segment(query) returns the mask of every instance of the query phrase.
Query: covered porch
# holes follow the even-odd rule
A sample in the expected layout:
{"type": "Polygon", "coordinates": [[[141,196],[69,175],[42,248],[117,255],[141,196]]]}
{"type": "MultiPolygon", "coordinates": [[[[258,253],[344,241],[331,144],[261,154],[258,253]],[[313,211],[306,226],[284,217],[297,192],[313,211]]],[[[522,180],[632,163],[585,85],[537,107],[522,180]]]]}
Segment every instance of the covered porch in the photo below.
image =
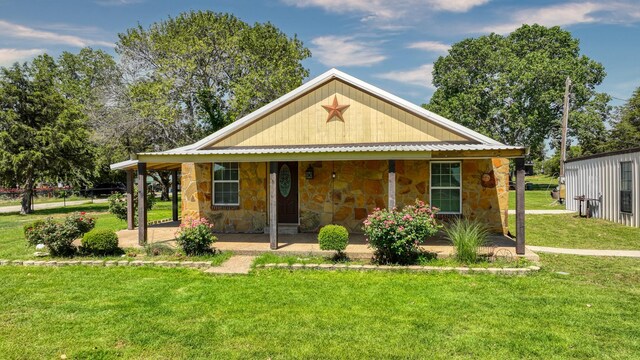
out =
{"type": "MultiPolygon", "coordinates": [[[[279,246],[277,250],[270,249],[270,234],[262,234],[216,233],[218,241],[214,244],[214,248],[221,251],[230,251],[238,255],[256,255],[271,252],[283,255],[308,256],[312,255],[325,256],[331,256],[333,252],[320,250],[317,240],[317,233],[279,234],[279,246]]],[[[148,226],[148,243],[157,243],[175,247],[175,235],[181,222],[169,222],[148,226]]],[[[483,253],[493,253],[495,257],[516,257],[516,241],[508,236],[492,235],[490,239],[490,245],[483,249],[483,253]]],[[[351,259],[370,259],[374,253],[368,246],[363,234],[350,234],[349,244],[345,252],[351,259]]],[[[453,255],[454,250],[450,243],[440,234],[427,240],[421,248],[425,251],[435,254],[439,257],[448,257],[453,255]]],[[[122,230],[117,232],[119,239],[119,245],[123,248],[131,248],[142,247],[138,243],[138,232],[134,230],[122,230]]],[[[538,255],[525,248],[525,253],[519,255],[531,261],[539,261],[538,255]]]]}

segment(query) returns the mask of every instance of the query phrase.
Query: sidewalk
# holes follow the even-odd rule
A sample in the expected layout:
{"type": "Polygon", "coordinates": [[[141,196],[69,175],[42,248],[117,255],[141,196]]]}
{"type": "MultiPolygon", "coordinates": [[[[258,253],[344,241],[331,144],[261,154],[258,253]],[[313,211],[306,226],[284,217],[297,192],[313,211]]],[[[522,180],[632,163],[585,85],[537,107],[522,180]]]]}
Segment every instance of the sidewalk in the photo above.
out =
{"type": "Polygon", "coordinates": [[[251,266],[256,257],[257,256],[238,255],[234,255],[220,266],[215,267],[211,267],[204,271],[205,273],[224,274],[248,274],[251,268],[251,266]]]}
{"type": "MultiPolygon", "coordinates": [[[[87,204],[92,203],[98,204],[99,203],[105,203],[109,200],[105,199],[94,199],[93,202],[90,200],[85,200],[67,201],[65,206],[65,201],[38,204],[34,204],[34,209],[37,210],[59,208],[67,206],[87,204]]],[[[11,206],[6,206],[0,207],[0,213],[9,213],[20,212],[22,206],[18,205],[11,206]]]]}
{"type": "Polygon", "coordinates": [[[607,250],[585,249],[578,249],[556,248],[552,247],[532,246],[527,245],[527,248],[535,252],[547,253],[576,255],[591,256],[614,257],[625,257],[640,258],[640,250],[607,250]]]}

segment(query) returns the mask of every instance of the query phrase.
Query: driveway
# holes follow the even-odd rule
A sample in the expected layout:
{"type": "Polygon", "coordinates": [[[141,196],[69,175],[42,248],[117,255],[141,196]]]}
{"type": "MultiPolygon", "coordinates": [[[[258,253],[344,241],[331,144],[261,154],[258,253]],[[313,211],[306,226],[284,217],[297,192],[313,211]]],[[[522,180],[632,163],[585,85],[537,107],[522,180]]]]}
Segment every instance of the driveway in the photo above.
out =
{"type": "MultiPolygon", "coordinates": [[[[66,206],[64,201],[50,203],[34,204],[34,209],[37,210],[59,208],[74,205],[79,205],[93,203],[106,203],[109,199],[94,199],[93,201],[89,200],[66,201],[66,206]]],[[[22,206],[18,205],[12,206],[6,206],[0,207],[0,213],[11,213],[20,212],[22,206]]]]}

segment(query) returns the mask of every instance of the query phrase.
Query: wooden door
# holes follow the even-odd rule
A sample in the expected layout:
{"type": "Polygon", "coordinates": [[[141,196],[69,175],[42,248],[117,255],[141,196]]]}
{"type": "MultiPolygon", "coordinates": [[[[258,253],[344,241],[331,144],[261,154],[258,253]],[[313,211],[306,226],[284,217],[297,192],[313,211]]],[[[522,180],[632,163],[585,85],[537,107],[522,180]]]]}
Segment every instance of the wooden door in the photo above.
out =
{"type": "Polygon", "coordinates": [[[277,191],[278,223],[285,223],[298,224],[298,162],[278,162],[277,191]]]}

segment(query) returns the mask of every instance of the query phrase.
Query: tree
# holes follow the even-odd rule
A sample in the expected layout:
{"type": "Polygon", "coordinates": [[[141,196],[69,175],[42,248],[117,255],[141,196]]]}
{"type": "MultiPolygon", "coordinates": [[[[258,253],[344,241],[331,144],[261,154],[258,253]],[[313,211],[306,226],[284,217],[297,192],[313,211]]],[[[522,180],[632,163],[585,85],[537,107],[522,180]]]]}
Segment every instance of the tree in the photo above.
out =
{"type": "Polygon", "coordinates": [[[21,214],[32,212],[30,206],[34,188],[38,181],[57,181],[72,172],[78,174],[90,171],[93,158],[91,148],[87,140],[90,134],[82,108],[76,99],[67,98],[62,90],[61,72],[54,59],[46,54],[37,57],[32,62],[0,69],[0,179],[5,185],[20,186],[24,189],[21,205],[21,214]]]}
{"type": "MultiPolygon", "coordinates": [[[[103,117],[101,129],[110,141],[118,141],[130,153],[145,151],[160,151],[191,143],[270,102],[301,85],[308,72],[300,63],[311,54],[296,37],[290,38],[270,23],[249,25],[232,15],[215,13],[210,11],[192,11],[153,24],[146,29],[139,25],[119,35],[116,51],[121,55],[122,67],[126,83],[120,92],[113,113],[118,115],[103,117]]],[[[161,174],[151,174],[163,187],[162,197],[168,197],[169,177],[161,174]]]]}
{"type": "Polygon", "coordinates": [[[640,147],[640,87],[638,87],[626,104],[622,106],[616,119],[612,121],[611,140],[608,145],[608,150],[620,150],[635,147],[640,147]]]}
{"type": "MultiPolygon", "coordinates": [[[[603,97],[596,94],[594,87],[602,82],[606,74],[602,65],[580,54],[579,41],[573,38],[570,33],[557,27],[548,28],[538,25],[525,25],[506,36],[494,34],[464,40],[453,45],[447,56],[439,58],[434,65],[433,82],[437,89],[426,108],[507,144],[529,146],[534,157],[542,157],[545,141],[560,133],[565,78],[569,75],[573,84],[571,92],[571,107],[583,112],[602,107],[587,105],[593,101],[601,104],[603,97]]],[[[600,128],[602,121],[601,116],[581,116],[580,121],[574,122],[574,137],[584,133],[577,126],[583,129],[600,128]]]]}

